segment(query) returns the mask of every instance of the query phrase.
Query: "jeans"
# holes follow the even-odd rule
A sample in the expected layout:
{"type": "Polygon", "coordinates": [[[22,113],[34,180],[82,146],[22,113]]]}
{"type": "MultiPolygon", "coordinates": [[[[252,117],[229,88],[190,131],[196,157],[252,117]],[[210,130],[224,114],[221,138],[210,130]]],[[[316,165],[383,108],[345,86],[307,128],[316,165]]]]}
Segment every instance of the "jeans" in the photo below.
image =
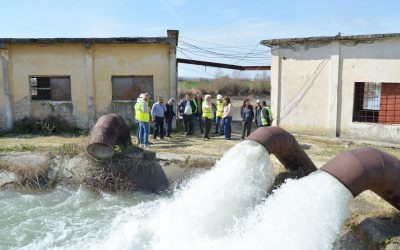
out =
{"type": "Polygon", "coordinates": [[[223,126],[224,132],[225,139],[231,139],[231,125],[232,117],[228,117],[230,116],[223,118],[223,122],[224,128],[223,126]]]}
{"type": "Polygon", "coordinates": [[[210,138],[209,134],[211,129],[212,121],[212,119],[206,117],[204,118],[205,130],[204,137],[202,138],[206,138],[208,139],[210,138]]]}
{"type": "Polygon", "coordinates": [[[157,135],[158,134],[159,134],[161,139],[163,139],[164,135],[164,118],[162,117],[157,117],[156,115],[155,119],[155,123],[153,133],[153,138],[156,139],[157,135]]]}
{"type": "Polygon", "coordinates": [[[221,133],[223,132],[223,128],[221,128],[223,127],[221,123],[222,119],[222,117],[216,117],[215,120],[215,133],[217,134],[219,133],[219,127],[221,127],[220,129],[221,129],[221,133]]]}
{"type": "Polygon", "coordinates": [[[242,122],[244,123],[243,124],[242,137],[240,138],[244,139],[246,135],[246,137],[248,137],[251,131],[252,124],[252,120],[246,120],[242,122]]]}
{"type": "Polygon", "coordinates": [[[185,130],[185,132],[189,135],[193,134],[193,119],[192,115],[185,115],[184,113],[183,118],[185,130]]]}
{"type": "Polygon", "coordinates": [[[172,124],[173,118],[165,118],[165,120],[167,127],[167,136],[170,136],[172,132],[172,124]]]}
{"type": "Polygon", "coordinates": [[[149,130],[150,126],[149,122],[139,122],[139,144],[146,145],[147,145],[149,144],[148,140],[149,134],[149,130]]]}

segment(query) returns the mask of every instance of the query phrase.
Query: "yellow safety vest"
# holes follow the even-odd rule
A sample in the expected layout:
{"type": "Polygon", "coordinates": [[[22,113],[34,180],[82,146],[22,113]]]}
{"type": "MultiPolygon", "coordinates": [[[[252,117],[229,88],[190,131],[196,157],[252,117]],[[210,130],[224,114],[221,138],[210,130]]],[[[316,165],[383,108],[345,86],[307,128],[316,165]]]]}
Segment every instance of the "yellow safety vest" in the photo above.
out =
{"type": "Polygon", "coordinates": [[[148,112],[144,112],[142,107],[144,100],[145,99],[138,99],[137,102],[134,107],[135,109],[135,118],[137,121],[144,122],[149,122],[150,120],[150,114],[148,112]]]}
{"type": "Polygon", "coordinates": [[[268,123],[266,119],[263,114],[263,110],[267,110],[268,115],[269,114],[268,109],[265,107],[263,107],[261,111],[261,115],[260,113],[261,118],[262,126],[266,126],[268,123]]]}
{"type": "Polygon", "coordinates": [[[208,108],[206,105],[207,105],[206,101],[203,101],[202,106],[203,115],[202,116],[207,118],[212,119],[213,114],[212,113],[212,108],[211,104],[208,108]]]}
{"type": "Polygon", "coordinates": [[[218,117],[222,117],[224,109],[224,105],[223,101],[216,101],[218,102],[217,105],[217,109],[216,116],[218,117]]]}

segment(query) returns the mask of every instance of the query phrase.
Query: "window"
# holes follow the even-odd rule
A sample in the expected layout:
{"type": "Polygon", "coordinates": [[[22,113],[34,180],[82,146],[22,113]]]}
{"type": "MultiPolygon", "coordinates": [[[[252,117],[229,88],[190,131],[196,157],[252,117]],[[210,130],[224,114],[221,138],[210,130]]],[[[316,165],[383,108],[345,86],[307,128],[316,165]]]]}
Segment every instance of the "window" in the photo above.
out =
{"type": "Polygon", "coordinates": [[[131,101],[137,98],[140,93],[149,93],[153,99],[154,90],[153,92],[153,76],[112,76],[112,100],[116,101],[127,100],[131,101]]]}
{"type": "Polygon", "coordinates": [[[363,82],[355,82],[354,97],[353,122],[368,122],[372,123],[395,124],[400,124],[400,83],[385,83],[363,82]]]}
{"type": "Polygon", "coordinates": [[[71,101],[71,89],[70,76],[66,77],[30,77],[29,82],[30,82],[31,98],[33,100],[40,100],[63,101],[71,101]]]}

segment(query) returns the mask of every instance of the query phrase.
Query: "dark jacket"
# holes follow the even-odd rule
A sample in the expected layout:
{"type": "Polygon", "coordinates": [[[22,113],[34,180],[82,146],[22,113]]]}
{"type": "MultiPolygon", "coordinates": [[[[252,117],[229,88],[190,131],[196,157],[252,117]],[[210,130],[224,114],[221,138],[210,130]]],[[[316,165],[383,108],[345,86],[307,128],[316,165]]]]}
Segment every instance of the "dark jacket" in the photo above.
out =
{"type": "Polygon", "coordinates": [[[173,105],[171,105],[168,103],[164,106],[166,106],[166,111],[164,112],[165,118],[166,119],[170,120],[171,119],[176,116],[175,111],[174,113],[173,105]]]}
{"type": "MultiPolygon", "coordinates": [[[[181,101],[178,106],[179,111],[182,115],[183,114],[186,106],[186,104],[188,100],[184,99],[186,100],[181,101]]],[[[197,113],[196,106],[197,105],[195,105],[193,100],[190,100],[190,104],[192,108],[192,114],[193,114],[197,113]]]]}
{"type": "Polygon", "coordinates": [[[254,118],[254,110],[252,105],[247,106],[249,107],[243,107],[242,105],[241,110],[241,117],[243,121],[252,121],[254,118]]]}

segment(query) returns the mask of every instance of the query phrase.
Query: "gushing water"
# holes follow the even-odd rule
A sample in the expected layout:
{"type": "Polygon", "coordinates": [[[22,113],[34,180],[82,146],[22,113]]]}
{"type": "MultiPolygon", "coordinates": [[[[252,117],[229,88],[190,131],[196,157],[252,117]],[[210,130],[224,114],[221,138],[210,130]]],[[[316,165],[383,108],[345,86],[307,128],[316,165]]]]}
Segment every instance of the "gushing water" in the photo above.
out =
{"type": "Polygon", "coordinates": [[[5,193],[0,193],[0,248],[46,249],[51,248],[74,249],[256,249],[329,249],[347,214],[347,206],[352,197],[351,193],[333,177],[323,172],[318,172],[302,179],[288,181],[266,199],[267,191],[274,179],[272,165],[265,149],[254,141],[246,141],[238,144],[226,153],[212,170],[192,178],[175,190],[172,196],[158,196],[136,193],[133,198],[104,194],[98,197],[82,190],[75,192],[59,189],[52,193],[43,195],[28,195],[5,193]]]}

